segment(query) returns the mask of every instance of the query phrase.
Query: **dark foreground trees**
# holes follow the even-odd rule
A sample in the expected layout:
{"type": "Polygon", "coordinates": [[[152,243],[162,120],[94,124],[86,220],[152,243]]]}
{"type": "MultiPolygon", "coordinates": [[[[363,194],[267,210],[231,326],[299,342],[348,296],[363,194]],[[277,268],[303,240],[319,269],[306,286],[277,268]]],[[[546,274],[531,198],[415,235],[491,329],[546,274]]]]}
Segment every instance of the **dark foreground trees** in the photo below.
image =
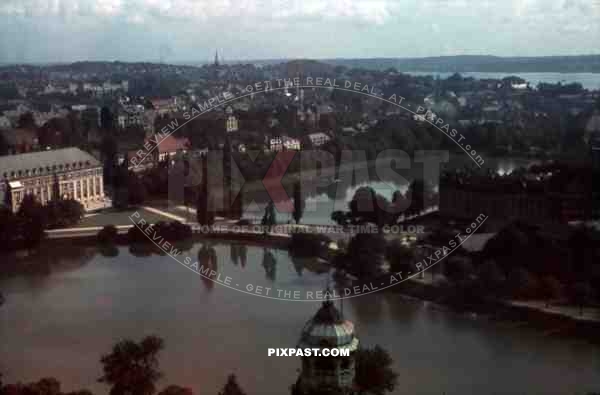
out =
{"type": "Polygon", "coordinates": [[[131,340],[123,340],[114,345],[112,351],[101,358],[101,363],[103,366],[103,374],[98,380],[111,386],[110,395],[150,395],[154,393],[156,389],[156,383],[162,375],[158,368],[158,354],[164,347],[164,343],[161,338],[154,336],[148,336],[138,343],[131,340]]]}
{"type": "Polygon", "coordinates": [[[396,385],[398,376],[391,368],[393,361],[391,357],[387,351],[378,345],[371,349],[367,348],[359,349],[356,353],[356,361],[355,384],[360,394],[383,395],[387,392],[392,392],[396,385]]]}
{"type": "Polygon", "coordinates": [[[241,388],[237,382],[237,378],[234,374],[230,374],[225,385],[222,390],[222,391],[219,392],[219,395],[246,395],[246,394],[241,388]]]}

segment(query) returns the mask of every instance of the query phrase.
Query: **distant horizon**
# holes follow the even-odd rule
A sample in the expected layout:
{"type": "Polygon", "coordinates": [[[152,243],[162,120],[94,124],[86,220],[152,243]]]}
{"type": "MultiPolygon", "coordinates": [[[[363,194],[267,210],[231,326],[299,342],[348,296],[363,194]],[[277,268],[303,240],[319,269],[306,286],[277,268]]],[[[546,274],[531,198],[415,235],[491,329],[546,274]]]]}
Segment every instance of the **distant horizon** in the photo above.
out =
{"type": "MultiPolygon", "coordinates": [[[[469,54],[443,55],[406,57],[402,56],[348,57],[344,56],[332,57],[279,57],[222,59],[219,52],[219,62],[222,64],[231,64],[265,62],[315,61],[356,60],[413,60],[465,58],[493,58],[509,60],[510,59],[535,59],[600,57],[600,52],[596,53],[586,53],[571,55],[564,54],[542,55],[525,55],[511,56],[487,54],[469,54]]],[[[0,61],[0,65],[5,66],[20,65],[41,66],[64,65],[89,62],[90,63],[144,63],[159,64],[188,65],[193,66],[197,64],[212,64],[215,60],[195,60],[185,59],[177,60],[141,59],[137,60],[80,58],[72,60],[60,61],[34,61],[12,62],[0,61]]]]}

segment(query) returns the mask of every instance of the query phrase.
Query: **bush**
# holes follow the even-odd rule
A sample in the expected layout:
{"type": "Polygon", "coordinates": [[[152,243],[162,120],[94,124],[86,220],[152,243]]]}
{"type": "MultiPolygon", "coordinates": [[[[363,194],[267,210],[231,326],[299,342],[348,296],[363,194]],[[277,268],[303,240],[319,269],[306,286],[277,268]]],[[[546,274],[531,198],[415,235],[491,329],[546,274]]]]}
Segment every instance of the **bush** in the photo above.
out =
{"type": "Polygon", "coordinates": [[[190,226],[177,221],[167,222],[161,221],[155,224],[151,224],[144,226],[138,225],[131,228],[128,232],[128,238],[129,242],[152,242],[151,238],[153,234],[160,235],[165,240],[167,240],[171,242],[185,240],[192,237],[192,231],[190,226]],[[148,227],[152,227],[152,230],[148,231],[150,234],[145,233],[148,227]]]}
{"type": "Polygon", "coordinates": [[[104,244],[111,244],[115,242],[118,235],[118,233],[117,228],[113,225],[106,225],[98,232],[97,239],[99,243],[104,244]]]}
{"type": "Polygon", "coordinates": [[[68,227],[77,224],[83,216],[84,212],[83,206],[77,201],[73,199],[61,199],[57,200],[49,201],[43,209],[45,214],[46,221],[49,228],[57,228],[68,227]]]}
{"type": "Polygon", "coordinates": [[[293,233],[290,242],[289,250],[292,255],[299,257],[312,257],[314,256],[321,257],[327,254],[328,245],[331,241],[327,236],[320,234],[297,233],[293,233]]]}

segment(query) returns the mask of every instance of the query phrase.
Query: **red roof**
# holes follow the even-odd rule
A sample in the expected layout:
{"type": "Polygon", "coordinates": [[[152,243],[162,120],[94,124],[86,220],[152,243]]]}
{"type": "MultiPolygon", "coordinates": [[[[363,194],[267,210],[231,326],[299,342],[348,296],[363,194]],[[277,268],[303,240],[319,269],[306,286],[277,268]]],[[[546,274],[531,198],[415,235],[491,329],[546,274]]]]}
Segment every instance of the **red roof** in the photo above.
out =
{"type": "Polygon", "coordinates": [[[171,99],[154,99],[150,100],[152,104],[155,109],[166,108],[170,107],[173,103],[171,99]]]}
{"type": "Polygon", "coordinates": [[[158,138],[153,141],[159,141],[158,145],[158,149],[159,153],[172,152],[176,152],[180,150],[187,150],[191,148],[191,145],[188,139],[184,137],[182,138],[178,138],[171,135],[165,137],[161,140],[162,139],[158,138]]]}

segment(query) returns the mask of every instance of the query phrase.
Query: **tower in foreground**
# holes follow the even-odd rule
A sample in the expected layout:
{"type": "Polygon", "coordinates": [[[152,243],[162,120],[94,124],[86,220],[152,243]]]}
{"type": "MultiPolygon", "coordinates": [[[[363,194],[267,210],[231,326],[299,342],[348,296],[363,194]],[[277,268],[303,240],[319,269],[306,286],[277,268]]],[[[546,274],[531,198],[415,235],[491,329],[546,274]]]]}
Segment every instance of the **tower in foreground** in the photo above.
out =
{"type": "Polygon", "coordinates": [[[297,347],[301,349],[312,349],[311,356],[302,356],[302,365],[300,374],[296,383],[292,388],[292,395],[303,395],[329,393],[336,394],[350,394],[354,393],[353,389],[355,373],[355,354],[359,345],[359,341],[354,332],[354,326],[351,321],[346,320],[331,300],[326,300],[314,316],[305,324],[297,347]],[[324,349],[338,356],[323,356],[324,349]],[[347,350],[348,356],[344,355],[347,350]]]}

